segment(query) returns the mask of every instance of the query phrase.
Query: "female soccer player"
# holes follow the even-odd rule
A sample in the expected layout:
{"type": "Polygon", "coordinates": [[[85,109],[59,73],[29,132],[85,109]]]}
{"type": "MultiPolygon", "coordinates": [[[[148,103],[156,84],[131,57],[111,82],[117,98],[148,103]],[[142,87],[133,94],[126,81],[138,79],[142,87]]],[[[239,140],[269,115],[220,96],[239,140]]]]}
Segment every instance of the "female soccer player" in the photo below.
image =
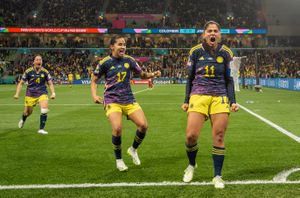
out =
{"type": "Polygon", "coordinates": [[[17,86],[16,92],[14,96],[15,100],[19,98],[19,94],[23,85],[26,81],[28,82],[25,99],[25,105],[23,114],[21,119],[18,124],[19,129],[23,127],[28,116],[32,115],[33,107],[39,104],[41,112],[40,119],[40,127],[37,133],[44,134],[49,134],[44,129],[46,123],[48,110],[48,94],[46,85],[47,83],[51,91],[50,99],[55,99],[55,93],[53,83],[50,74],[46,69],[42,67],[42,58],[40,55],[36,55],[34,59],[33,66],[26,70],[17,86]]]}
{"type": "Polygon", "coordinates": [[[230,69],[229,65],[233,55],[231,50],[224,45],[220,44],[221,39],[220,26],[217,22],[209,21],[204,25],[203,43],[191,48],[189,55],[189,59],[187,64],[188,68],[188,78],[186,88],[186,95],[184,103],[181,108],[188,112],[186,134],[186,150],[189,161],[189,164],[185,171],[183,178],[183,182],[190,182],[193,178],[194,170],[197,166],[196,161],[196,156],[198,149],[197,142],[200,131],[206,121],[209,117],[211,122],[213,142],[212,155],[214,166],[214,176],[213,181],[215,188],[224,188],[225,184],[221,177],[221,173],[224,159],[225,147],[224,140],[225,132],[227,127],[229,114],[230,110],[235,112],[239,109],[235,99],[234,86],[232,78],[230,75],[230,69]]]}
{"type": "Polygon", "coordinates": [[[120,36],[112,37],[110,44],[111,54],[100,61],[95,70],[91,83],[91,91],[93,99],[95,103],[104,103],[106,114],[112,126],[112,142],[116,160],[116,166],[119,171],[127,171],[128,169],[122,158],[121,146],[122,124],[122,114],[128,117],[137,127],[136,134],[132,146],[128,148],[127,153],[132,157],[134,165],[140,165],[141,163],[137,151],[138,146],[141,144],[145,136],[148,126],[146,118],[140,106],[136,101],[133,95],[130,85],[130,80],[131,72],[138,74],[143,79],[147,79],[161,76],[161,71],[156,71],[152,73],[143,72],[137,63],[132,57],[125,55],[126,47],[126,42],[124,37],[120,36]],[[104,102],[101,97],[97,96],[97,81],[103,74],[105,77],[105,81],[104,102]]]}

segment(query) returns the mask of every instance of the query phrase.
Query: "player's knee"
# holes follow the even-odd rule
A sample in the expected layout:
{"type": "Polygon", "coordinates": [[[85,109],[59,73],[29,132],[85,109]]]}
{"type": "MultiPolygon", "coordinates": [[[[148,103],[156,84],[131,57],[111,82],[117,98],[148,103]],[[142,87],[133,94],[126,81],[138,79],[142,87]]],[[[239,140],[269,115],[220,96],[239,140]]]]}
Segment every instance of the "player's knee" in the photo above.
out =
{"type": "Polygon", "coordinates": [[[46,114],[50,111],[49,110],[48,108],[41,108],[41,114],[46,114]]]}
{"type": "Polygon", "coordinates": [[[145,133],[147,131],[148,127],[148,123],[144,122],[146,123],[141,124],[138,128],[140,129],[138,130],[145,133]]]}
{"type": "Polygon", "coordinates": [[[30,116],[32,114],[32,110],[30,110],[25,112],[22,114],[25,116],[30,116]]]}
{"type": "Polygon", "coordinates": [[[224,138],[225,130],[218,130],[216,133],[215,138],[214,142],[215,140],[215,143],[223,143],[224,142],[224,138]]]}
{"type": "Polygon", "coordinates": [[[192,145],[196,143],[197,141],[197,135],[193,133],[190,133],[186,135],[186,142],[188,145],[192,145]]]}
{"type": "Polygon", "coordinates": [[[120,126],[117,126],[113,127],[113,133],[117,136],[121,136],[122,132],[122,127],[120,126]]]}

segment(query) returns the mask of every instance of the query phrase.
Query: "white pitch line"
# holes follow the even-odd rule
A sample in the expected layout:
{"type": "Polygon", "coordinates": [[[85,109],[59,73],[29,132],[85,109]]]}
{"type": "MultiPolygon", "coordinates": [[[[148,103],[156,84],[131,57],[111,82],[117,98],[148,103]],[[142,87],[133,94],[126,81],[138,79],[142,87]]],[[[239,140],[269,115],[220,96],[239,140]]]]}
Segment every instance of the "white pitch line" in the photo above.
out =
{"type": "MultiPolygon", "coordinates": [[[[92,104],[94,103],[88,104],[80,104],[71,103],[67,104],[50,104],[50,106],[94,106],[98,104],[92,104]]],[[[0,106],[24,106],[24,104],[0,104],[0,106]]]]}
{"type": "MultiPolygon", "coordinates": [[[[97,106],[97,104],[89,103],[91,104],[85,104],[81,103],[79,104],[80,103],[76,104],[75,103],[65,104],[66,103],[58,104],[54,104],[52,103],[48,106],[97,106]]],[[[142,103],[141,106],[146,105],[182,105],[179,103],[162,103],[156,102],[158,103],[142,103]]],[[[2,106],[22,106],[25,104],[0,104],[0,108],[2,106]]]]}
{"type": "Polygon", "coordinates": [[[239,104],[240,108],[241,108],[247,112],[261,120],[270,126],[276,129],[280,132],[286,135],[299,143],[300,143],[300,137],[299,137],[288,131],[279,126],[263,117],[257,114],[243,106],[239,104]]]}
{"type": "Polygon", "coordinates": [[[283,182],[287,181],[288,176],[293,173],[299,171],[300,171],[300,168],[291,168],[293,169],[285,170],[277,174],[273,179],[273,181],[279,181],[283,182]]]}
{"type": "MultiPolygon", "coordinates": [[[[82,105],[87,106],[93,106],[96,104],[51,104],[51,106],[56,106],[54,105],[61,106],[78,106],[82,105]]],[[[25,104],[0,104],[0,106],[18,106],[23,105],[25,104]]],[[[132,93],[135,94],[150,90],[152,90],[151,88],[147,88],[142,90],[134,92],[132,93]]],[[[156,104],[160,104],[162,103],[158,103],[156,104]]]]}
{"type": "MultiPolygon", "coordinates": [[[[94,106],[96,105],[92,103],[90,104],[50,104],[50,106],[94,106]]],[[[0,104],[0,106],[20,106],[25,104],[0,104]]],[[[152,90],[151,88],[147,88],[142,90],[134,92],[132,93],[135,94],[136,94],[150,90],[152,90]]],[[[145,104],[154,104],[152,105],[161,104],[178,104],[176,103],[142,103],[145,104]]]]}
{"type": "Polygon", "coordinates": [[[140,93],[146,91],[154,89],[152,88],[147,88],[142,90],[134,92],[132,93],[135,94],[140,93]]]}
{"type": "MultiPolygon", "coordinates": [[[[143,182],[139,183],[98,183],[70,184],[44,184],[22,185],[0,185],[0,190],[7,190],[28,189],[56,189],[77,188],[95,188],[95,187],[99,188],[120,187],[134,187],[153,186],[157,187],[158,186],[204,186],[213,185],[213,183],[211,182],[193,182],[189,183],[179,182],[143,182]]],[[[245,181],[230,181],[226,182],[226,185],[246,185],[267,184],[300,184],[300,180],[298,181],[287,181],[283,182],[283,181],[261,180],[247,180],[245,181]]]]}

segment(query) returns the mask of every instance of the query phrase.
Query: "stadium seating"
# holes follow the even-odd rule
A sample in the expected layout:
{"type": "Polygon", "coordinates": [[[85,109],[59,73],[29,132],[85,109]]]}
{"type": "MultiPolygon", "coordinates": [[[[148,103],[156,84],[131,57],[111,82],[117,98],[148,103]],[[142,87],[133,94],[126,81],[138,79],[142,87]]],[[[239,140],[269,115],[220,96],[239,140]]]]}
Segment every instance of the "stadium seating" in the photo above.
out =
{"type": "Polygon", "coordinates": [[[25,0],[3,0],[0,10],[0,26],[11,27],[30,27],[106,27],[110,28],[112,25],[112,21],[107,21],[105,15],[114,13],[121,14],[159,14],[162,16],[160,21],[151,21],[151,18],[142,24],[127,23],[128,27],[140,27],[157,28],[161,27],[180,28],[203,27],[206,20],[216,20],[224,27],[238,27],[243,28],[248,27],[265,27],[265,22],[264,15],[262,11],[262,7],[259,1],[246,1],[230,0],[232,1],[217,0],[212,2],[204,0],[181,0],[167,1],[155,0],[141,1],[143,0],[133,1],[99,0],[100,1],[90,0],[81,0],[77,1],[69,0],[35,0],[31,1],[25,0]]]}

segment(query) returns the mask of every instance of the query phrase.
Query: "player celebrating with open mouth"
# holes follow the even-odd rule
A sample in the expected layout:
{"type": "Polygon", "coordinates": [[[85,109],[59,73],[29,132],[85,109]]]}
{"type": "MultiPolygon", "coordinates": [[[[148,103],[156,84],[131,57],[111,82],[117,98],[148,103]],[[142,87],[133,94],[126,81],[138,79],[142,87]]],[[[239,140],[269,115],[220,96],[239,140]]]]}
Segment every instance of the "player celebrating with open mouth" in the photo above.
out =
{"type": "Polygon", "coordinates": [[[48,134],[48,132],[44,130],[45,125],[47,120],[47,114],[49,110],[48,107],[48,95],[46,84],[48,85],[52,94],[51,94],[50,98],[55,99],[54,87],[50,73],[42,66],[43,61],[41,55],[36,55],[34,59],[33,66],[26,70],[21,79],[17,87],[16,92],[14,96],[15,100],[19,98],[19,94],[21,90],[23,85],[26,81],[28,82],[25,99],[25,105],[21,120],[19,121],[18,126],[19,128],[23,128],[27,117],[31,115],[33,111],[33,107],[39,104],[41,112],[40,119],[40,127],[38,131],[39,134],[48,134]]]}
{"type": "Polygon", "coordinates": [[[224,159],[225,150],[224,137],[228,122],[229,114],[230,110],[235,112],[239,109],[235,99],[234,86],[232,78],[230,75],[230,69],[229,65],[233,55],[232,51],[224,45],[220,44],[221,39],[220,26],[217,22],[209,21],[204,25],[203,42],[190,50],[188,64],[188,78],[186,88],[186,95],[182,109],[188,112],[186,134],[186,150],[189,161],[189,164],[185,171],[183,178],[184,183],[192,181],[195,168],[197,167],[196,161],[196,157],[198,149],[197,141],[205,121],[209,118],[211,122],[213,142],[212,149],[212,156],[214,164],[214,176],[213,181],[215,188],[224,188],[225,184],[221,177],[221,173],[224,159]]]}

